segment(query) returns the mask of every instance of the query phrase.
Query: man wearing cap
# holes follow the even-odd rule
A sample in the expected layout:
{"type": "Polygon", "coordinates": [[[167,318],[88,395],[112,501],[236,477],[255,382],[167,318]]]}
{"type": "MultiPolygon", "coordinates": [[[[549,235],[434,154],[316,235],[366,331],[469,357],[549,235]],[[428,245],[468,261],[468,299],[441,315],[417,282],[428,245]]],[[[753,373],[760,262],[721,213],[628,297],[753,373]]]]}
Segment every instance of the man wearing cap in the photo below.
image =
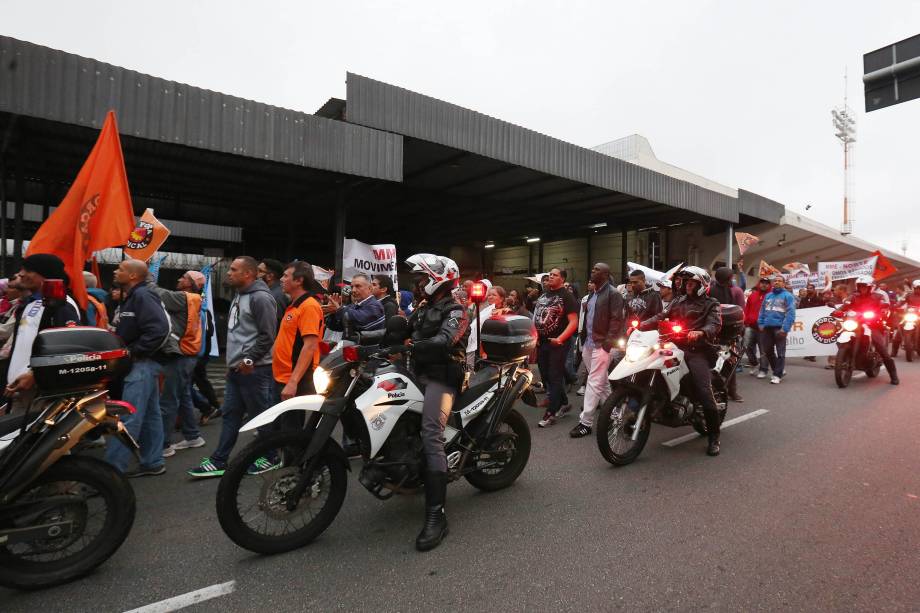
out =
{"type": "Polygon", "coordinates": [[[765,378],[768,368],[768,361],[762,352],[758,361],[758,352],[760,341],[760,334],[758,323],[761,306],[765,297],[771,290],[771,281],[769,277],[764,276],[759,279],[758,284],[747,297],[744,309],[744,321],[745,329],[743,341],[751,376],[756,375],[760,378],[765,378]]]}
{"type": "MultiPolygon", "coordinates": [[[[160,399],[160,408],[163,420],[164,439],[163,457],[171,457],[179,450],[204,446],[206,442],[201,436],[191,395],[191,381],[201,343],[189,353],[179,344],[191,325],[200,328],[200,296],[204,283],[204,276],[198,271],[188,271],[179,278],[175,292],[151,284],[150,288],[161,300],[170,320],[170,334],[166,345],[162,348],[164,381],[160,399]],[[175,428],[177,414],[181,421],[183,440],[171,445],[172,432],[175,428]],[[190,307],[195,311],[190,313],[190,307]]],[[[199,342],[202,335],[198,332],[199,342]]]]}
{"type": "Polygon", "coordinates": [[[31,294],[21,302],[15,313],[16,323],[14,328],[7,381],[7,395],[19,393],[12,404],[14,411],[28,406],[34,396],[34,384],[29,367],[33,342],[40,331],[48,328],[82,324],[79,308],[69,295],[64,302],[45,306],[41,292],[43,284],[48,279],[59,279],[64,281],[65,287],[69,287],[69,279],[61,259],[51,254],[33,254],[23,260],[19,277],[19,284],[23,290],[31,294]]]}

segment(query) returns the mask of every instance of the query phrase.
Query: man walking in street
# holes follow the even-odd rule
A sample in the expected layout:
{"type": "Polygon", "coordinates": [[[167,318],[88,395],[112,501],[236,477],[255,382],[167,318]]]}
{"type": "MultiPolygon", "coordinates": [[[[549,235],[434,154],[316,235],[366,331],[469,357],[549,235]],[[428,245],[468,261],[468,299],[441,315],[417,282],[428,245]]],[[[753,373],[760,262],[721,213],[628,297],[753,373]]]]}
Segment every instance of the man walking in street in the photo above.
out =
{"type": "Polygon", "coordinates": [[[267,286],[276,303],[279,323],[283,315],[285,308],[289,303],[288,299],[284,293],[280,280],[284,270],[284,266],[280,261],[270,258],[266,258],[261,261],[258,266],[258,278],[262,280],[267,286]]]}
{"type": "MultiPolygon", "coordinates": [[[[732,268],[724,266],[715,270],[715,277],[709,287],[709,295],[717,300],[722,304],[729,304],[737,306],[743,310],[745,306],[745,300],[743,291],[733,283],[735,273],[732,268]]],[[[737,382],[736,371],[732,371],[726,382],[728,395],[731,400],[737,402],[744,402],[743,398],[737,391],[737,382]]]]}
{"type": "Polygon", "coordinates": [[[293,300],[286,310],[272,350],[272,371],[282,401],[298,396],[315,393],[313,382],[313,371],[319,364],[320,356],[317,344],[322,337],[324,329],[322,307],[314,296],[316,289],[312,267],[307,262],[299,261],[289,264],[284,273],[281,282],[285,292],[293,300]]]}
{"type": "MultiPolygon", "coordinates": [[[[121,287],[125,295],[115,331],[128,346],[133,366],[123,382],[122,399],[134,406],[136,412],[124,415],[122,419],[128,431],[140,445],[140,464],[136,470],[126,474],[132,476],[159,475],[165,473],[163,454],[164,431],[159,401],[159,378],[163,371],[159,351],[167,339],[170,328],[169,320],[160,300],[147,282],[148,268],[144,262],[128,258],[120,263],[114,275],[115,283],[121,287]]],[[[115,437],[109,437],[104,458],[123,473],[126,469],[133,453],[115,437]]]]}
{"type": "Polygon", "coordinates": [[[597,407],[605,401],[610,393],[607,370],[611,351],[624,326],[623,318],[625,313],[624,303],[620,294],[611,287],[609,266],[605,263],[596,263],[592,269],[590,286],[596,288],[583,305],[584,323],[580,336],[583,348],[582,356],[588,370],[583,407],[578,423],[570,432],[571,438],[581,438],[591,434],[597,407]]]}
{"type": "Polygon", "coordinates": [[[256,259],[242,255],[232,261],[226,280],[237,292],[229,311],[226,353],[228,370],[222,411],[223,417],[219,443],[211,457],[203,459],[200,465],[188,471],[189,476],[196,478],[218,477],[223,475],[230,455],[239,435],[239,430],[246,415],[251,419],[272,405],[274,397],[271,351],[277,328],[277,307],[267,285],[259,279],[256,259]]]}
{"type": "Polygon", "coordinates": [[[569,290],[563,288],[566,272],[554,267],[545,277],[545,291],[536,301],[534,315],[534,322],[538,336],[538,363],[541,376],[548,395],[547,409],[539,423],[538,427],[546,427],[555,423],[559,416],[570,409],[565,393],[565,366],[567,342],[577,329],[578,311],[578,302],[569,290]]]}
{"type": "Polygon", "coordinates": [[[760,378],[765,378],[769,366],[765,355],[761,351],[758,359],[760,343],[760,334],[758,322],[761,308],[764,298],[771,290],[771,280],[767,277],[762,277],[748,296],[745,304],[744,315],[745,330],[743,343],[751,376],[756,375],[760,378]]]}
{"type": "MultiPolygon", "coordinates": [[[[773,278],[773,290],[764,297],[758,320],[758,325],[760,333],[761,351],[766,357],[773,373],[771,384],[779,384],[785,372],[786,339],[794,321],[796,309],[794,296],[784,288],[784,278],[777,273],[773,278]]],[[[762,370],[757,378],[764,378],[767,374],[762,370]]]]}

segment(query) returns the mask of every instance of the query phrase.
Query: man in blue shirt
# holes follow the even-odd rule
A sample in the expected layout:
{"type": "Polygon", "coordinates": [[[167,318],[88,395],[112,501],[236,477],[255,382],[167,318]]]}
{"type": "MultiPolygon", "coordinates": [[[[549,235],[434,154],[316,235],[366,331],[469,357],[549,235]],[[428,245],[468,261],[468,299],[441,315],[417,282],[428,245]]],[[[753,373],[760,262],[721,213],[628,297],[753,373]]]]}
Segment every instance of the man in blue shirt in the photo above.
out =
{"type": "Polygon", "coordinates": [[[772,291],[765,296],[762,303],[758,320],[758,325],[760,332],[761,354],[765,355],[773,373],[771,384],[779,384],[784,373],[787,336],[795,320],[796,308],[795,299],[793,295],[784,288],[785,281],[782,275],[777,274],[772,278],[773,286],[772,291]]]}

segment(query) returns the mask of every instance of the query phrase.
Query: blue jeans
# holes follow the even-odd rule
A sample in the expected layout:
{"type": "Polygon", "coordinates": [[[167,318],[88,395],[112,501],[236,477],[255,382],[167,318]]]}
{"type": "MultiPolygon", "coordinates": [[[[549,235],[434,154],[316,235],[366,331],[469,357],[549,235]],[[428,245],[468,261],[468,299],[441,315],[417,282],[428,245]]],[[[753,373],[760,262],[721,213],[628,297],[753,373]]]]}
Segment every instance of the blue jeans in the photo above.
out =
{"type": "Polygon", "coordinates": [[[556,414],[561,406],[568,403],[565,391],[565,364],[567,353],[565,345],[557,346],[552,345],[548,339],[541,339],[537,351],[538,365],[542,381],[547,392],[548,400],[547,412],[556,414]]]}
{"type": "MultiPolygon", "coordinates": [[[[128,431],[140,445],[140,462],[142,466],[151,468],[163,465],[164,461],[162,456],[164,435],[162,418],[159,403],[159,377],[163,369],[162,365],[150,359],[143,359],[135,362],[123,383],[122,399],[135,407],[136,413],[124,415],[122,420],[128,431]]],[[[108,438],[105,454],[105,460],[119,470],[125,472],[133,455],[131,451],[113,436],[108,438]]]]}
{"type": "MultiPolygon", "coordinates": [[[[220,439],[217,447],[211,456],[211,460],[217,464],[225,464],[228,460],[237,439],[245,417],[253,418],[274,404],[275,388],[271,365],[255,366],[253,373],[244,375],[232,370],[228,371],[223,405],[221,410],[223,415],[220,439]]],[[[266,431],[271,432],[271,426],[266,431]]]]}
{"type": "Polygon", "coordinates": [[[199,437],[200,433],[191,394],[191,386],[192,374],[197,360],[197,356],[178,356],[165,364],[163,370],[165,378],[160,404],[163,422],[164,438],[164,448],[170,446],[172,434],[175,428],[177,415],[181,417],[181,428],[185,440],[193,440],[199,437]]]}
{"type": "Polygon", "coordinates": [[[751,368],[758,367],[762,372],[767,372],[768,366],[766,356],[761,352],[758,359],[758,351],[760,339],[760,333],[757,327],[746,326],[743,341],[748,363],[751,368]]]}
{"type": "Polygon", "coordinates": [[[575,344],[575,335],[571,335],[564,345],[566,353],[565,368],[565,383],[570,384],[577,382],[577,370],[575,364],[576,359],[575,344]]]}
{"type": "MultiPolygon", "coordinates": [[[[778,338],[777,333],[782,331],[782,328],[774,327],[766,327],[760,334],[760,342],[761,352],[766,358],[769,365],[772,369],[773,375],[780,378],[783,376],[786,351],[786,338],[778,338]]],[[[760,369],[765,372],[765,368],[760,369]]]]}

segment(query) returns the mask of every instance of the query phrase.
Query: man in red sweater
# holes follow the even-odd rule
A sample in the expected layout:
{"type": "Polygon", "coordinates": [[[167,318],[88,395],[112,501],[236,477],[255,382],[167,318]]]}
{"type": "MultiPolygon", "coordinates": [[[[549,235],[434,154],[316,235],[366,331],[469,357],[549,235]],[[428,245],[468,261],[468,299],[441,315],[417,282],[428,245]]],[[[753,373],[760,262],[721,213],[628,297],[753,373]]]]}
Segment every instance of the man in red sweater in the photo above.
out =
{"type": "Polygon", "coordinates": [[[759,331],[758,326],[758,319],[762,303],[766,294],[771,291],[771,282],[769,278],[760,278],[757,285],[747,298],[744,310],[744,322],[745,326],[744,343],[751,375],[757,375],[759,379],[764,377],[767,368],[765,356],[761,355],[758,362],[759,331]]]}

